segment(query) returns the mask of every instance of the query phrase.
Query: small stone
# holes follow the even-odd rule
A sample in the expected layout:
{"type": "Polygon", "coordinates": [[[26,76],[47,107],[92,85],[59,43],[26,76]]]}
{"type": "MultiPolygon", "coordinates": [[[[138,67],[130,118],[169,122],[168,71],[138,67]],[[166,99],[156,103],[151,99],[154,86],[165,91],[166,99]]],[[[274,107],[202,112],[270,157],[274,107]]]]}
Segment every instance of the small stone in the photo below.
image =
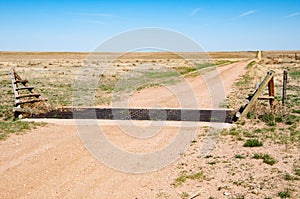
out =
{"type": "Polygon", "coordinates": [[[251,192],[256,195],[260,192],[256,189],[255,189],[251,192]]]}
{"type": "Polygon", "coordinates": [[[231,194],[227,192],[222,193],[226,196],[229,196],[231,194]]]}

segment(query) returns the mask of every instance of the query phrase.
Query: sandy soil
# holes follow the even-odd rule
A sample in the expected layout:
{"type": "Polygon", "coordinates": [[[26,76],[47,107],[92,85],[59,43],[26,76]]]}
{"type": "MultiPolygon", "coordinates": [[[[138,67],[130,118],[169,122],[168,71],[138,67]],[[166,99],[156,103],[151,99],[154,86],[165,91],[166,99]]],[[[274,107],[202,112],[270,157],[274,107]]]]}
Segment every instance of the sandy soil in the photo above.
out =
{"type": "MultiPolygon", "coordinates": [[[[240,76],[244,74],[244,69],[248,62],[249,61],[245,61],[236,63],[217,68],[215,70],[207,72],[202,75],[195,78],[188,78],[183,82],[174,86],[170,86],[155,88],[151,88],[145,89],[139,92],[134,93],[128,100],[129,107],[154,107],[185,108],[216,108],[224,101],[231,90],[232,85],[240,76]]],[[[118,107],[118,102],[114,105],[118,107]]],[[[125,103],[123,101],[120,106],[125,103]]]]}
{"type": "MultiPolygon", "coordinates": [[[[182,158],[163,169],[154,172],[143,174],[134,174],[121,172],[107,167],[94,159],[85,148],[81,142],[77,134],[76,126],[49,124],[44,127],[33,130],[22,135],[12,135],[6,140],[0,142],[0,190],[0,198],[181,198],[182,191],[186,191],[191,193],[199,189],[196,184],[193,190],[182,190],[175,189],[172,185],[179,172],[178,165],[187,160],[182,158]]],[[[137,153],[143,152],[144,153],[154,151],[159,149],[171,142],[179,127],[163,127],[158,134],[148,139],[136,139],[122,132],[121,126],[114,126],[109,125],[101,127],[112,142],[125,150],[137,153]]],[[[148,88],[132,95],[131,106],[155,106],[178,107],[179,104],[172,92],[168,92],[163,88],[148,88]]],[[[219,68],[226,94],[230,93],[232,84],[243,74],[247,62],[240,62],[219,68]]],[[[196,99],[200,101],[199,107],[212,107],[210,100],[210,95],[206,88],[203,79],[197,78],[186,79],[196,94],[196,99]]],[[[201,185],[201,189],[207,190],[214,197],[215,186],[209,183],[201,185]]],[[[180,85],[176,85],[183,97],[188,95],[188,91],[180,85]]],[[[207,82],[213,85],[216,80],[217,76],[209,76],[207,82]]],[[[197,130],[198,135],[204,134],[200,126],[197,130]]],[[[220,150],[221,145],[215,149],[220,150]]],[[[208,194],[203,198],[209,198],[208,194]]]]}

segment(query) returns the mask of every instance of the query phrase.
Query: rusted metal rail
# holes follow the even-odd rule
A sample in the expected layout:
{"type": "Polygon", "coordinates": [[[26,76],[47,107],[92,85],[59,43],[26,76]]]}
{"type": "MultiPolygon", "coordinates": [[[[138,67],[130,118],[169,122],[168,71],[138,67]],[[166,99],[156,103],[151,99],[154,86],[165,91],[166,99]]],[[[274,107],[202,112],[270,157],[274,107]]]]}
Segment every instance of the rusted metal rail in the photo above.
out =
{"type": "Polygon", "coordinates": [[[169,108],[161,109],[135,108],[82,108],[78,109],[66,108],[65,109],[57,110],[50,111],[50,112],[37,115],[32,115],[31,118],[42,118],[77,119],[94,119],[117,120],[137,120],[172,121],[187,121],[204,122],[208,122],[231,123],[233,110],[229,109],[212,110],[206,109],[207,110],[199,109],[167,109],[169,108]]]}

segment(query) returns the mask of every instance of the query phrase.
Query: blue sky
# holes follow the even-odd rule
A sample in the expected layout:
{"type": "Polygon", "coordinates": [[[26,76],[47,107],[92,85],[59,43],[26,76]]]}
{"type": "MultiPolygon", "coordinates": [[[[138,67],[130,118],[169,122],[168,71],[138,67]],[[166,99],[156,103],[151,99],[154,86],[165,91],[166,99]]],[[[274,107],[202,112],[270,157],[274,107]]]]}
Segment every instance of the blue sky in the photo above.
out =
{"type": "Polygon", "coordinates": [[[138,28],[149,27],[167,28],[177,31],[191,38],[201,45],[206,51],[227,51],[250,50],[293,50],[300,49],[300,0],[276,0],[272,1],[264,0],[202,0],[144,1],[126,0],[122,1],[70,0],[25,0],[0,0],[0,51],[91,51],[104,41],[122,32],[138,28]]]}

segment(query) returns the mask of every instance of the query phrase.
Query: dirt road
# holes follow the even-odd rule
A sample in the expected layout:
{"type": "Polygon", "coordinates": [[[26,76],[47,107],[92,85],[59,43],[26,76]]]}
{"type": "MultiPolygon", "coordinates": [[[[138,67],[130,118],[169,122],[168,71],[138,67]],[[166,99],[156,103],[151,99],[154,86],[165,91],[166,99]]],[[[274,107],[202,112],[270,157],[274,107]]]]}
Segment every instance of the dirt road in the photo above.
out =
{"type": "MultiPolygon", "coordinates": [[[[164,193],[168,193],[173,198],[180,198],[179,194],[173,189],[171,185],[177,173],[176,166],[176,162],[158,171],[144,174],[136,174],[126,173],[114,170],[96,161],[89,153],[81,142],[77,134],[76,126],[66,125],[49,124],[44,127],[33,130],[22,135],[12,135],[6,140],[0,142],[0,198],[164,198],[164,193]]],[[[108,125],[102,128],[114,144],[123,149],[135,153],[139,152],[146,153],[160,149],[171,142],[179,127],[162,127],[159,133],[148,139],[136,139],[123,133],[121,127],[108,125]]],[[[130,103],[131,106],[156,106],[179,107],[180,103],[176,99],[173,92],[165,88],[149,88],[134,94],[130,103]]],[[[244,69],[248,62],[240,62],[218,68],[225,90],[225,94],[230,93],[232,84],[244,73],[244,69]]],[[[199,77],[186,80],[194,92],[199,103],[197,107],[212,107],[209,93],[204,80],[199,77]]],[[[216,76],[210,76],[206,81],[211,87],[216,81],[216,76]]],[[[176,85],[179,89],[178,95],[187,96],[189,91],[182,89],[181,91],[180,85],[176,85]]],[[[186,103],[187,108],[192,105],[186,103]]]]}

